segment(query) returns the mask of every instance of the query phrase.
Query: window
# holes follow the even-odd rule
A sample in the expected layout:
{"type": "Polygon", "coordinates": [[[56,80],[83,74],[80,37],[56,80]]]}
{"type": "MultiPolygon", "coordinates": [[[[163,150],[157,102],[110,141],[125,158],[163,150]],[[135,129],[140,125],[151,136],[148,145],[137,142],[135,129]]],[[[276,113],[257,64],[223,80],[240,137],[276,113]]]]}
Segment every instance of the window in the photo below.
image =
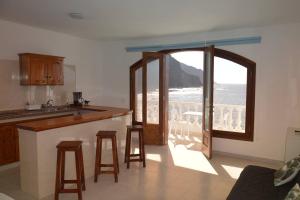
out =
{"type": "MultiPolygon", "coordinates": [[[[213,128],[212,133],[214,137],[242,140],[249,141],[253,141],[254,119],[255,85],[255,75],[256,63],[244,57],[225,50],[215,48],[214,53],[214,70],[213,99],[213,128]]],[[[133,122],[142,122],[142,75],[141,60],[131,66],[131,101],[131,108],[133,111],[133,122]]],[[[189,66],[195,67],[203,72],[203,48],[198,48],[196,49],[168,50],[160,52],[166,55],[177,55],[176,59],[182,63],[189,66]]],[[[199,90],[200,100],[189,108],[195,108],[196,113],[202,113],[202,86],[201,84],[197,90],[199,90]]],[[[201,115],[199,115],[200,119],[189,121],[190,118],[183,118],[181,119],[193,124],[198,124],[201,130],[202,124],[201,115]]],[[[199,72],[192,74],[201,76],[200,80],[203,80],[203,74],[199,72]]],[[[172,100],[174,96],[174,90],[173,93],[166,94],[166,96],[170,95],[170,100],[172,100]]],[[[151,67],[149,73],[157,71],[157,68],[151,67]]],[[[153,77],[147,81],[155,81],[158,76],[151,76],[153,77]]],[[[169,65],[170,69],[167,73],[168,75],[173,69],[169,65]]],[[[154,61],[147,64],[152,66],[155,62],[154,61]]],[[[188,88],[190,92],[196,88],[188,88]]],[[[173,80],[171,75],[169,75],[169,80],[173,80]]],[[[149,94],[146,98],[151,99],[149,94]]],[[[178,83],[178,79],[175,76],[175,79],[178,83]]],[[[183,112],[185,109],[178,109],[183,112]]],[[[193,98],[186,95],[185,100],[188,97],[193,98]]],[[[151,95],[154,95],[153,91],[151,95]]]]}
{"type": "Polygon", "coordinates": [[[255,72],[256,64],[252,61],[246,58],[228,51],[217,49],[215,50],[214,67],[214,93],[213,136],[216,137],[253,141],[254,113],[255,91],[255,72]]]}
{"type": "Polygon", "coordinates": [[[214,130],[229,131],[234,132],[245,133],[245,114],[246,110],[247,72],[247,68],[234,62],[222,58],[216,57],[214,59],[214,119],[213,128],[214,130]]]}

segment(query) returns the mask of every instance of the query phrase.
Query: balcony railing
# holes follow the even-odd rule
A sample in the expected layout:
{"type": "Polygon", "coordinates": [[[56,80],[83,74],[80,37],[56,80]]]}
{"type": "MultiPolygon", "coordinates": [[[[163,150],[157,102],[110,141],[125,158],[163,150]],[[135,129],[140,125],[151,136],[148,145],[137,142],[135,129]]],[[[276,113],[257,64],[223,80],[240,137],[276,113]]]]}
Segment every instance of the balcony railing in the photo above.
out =
{"type": "MultiPolygon", "coordinates": [[[[176,134],[184,134],[188,133],[201,134],[202,130],[202,103],[189,102],[173,101],[169,101],[169,131],[176,134]]],[[[245,106],[243,105],[214,104],[213,125],[213,129],[218,130],[230,131],[237,132],[245,133],[245,106]]],[[[159,108],[158,105],[158,101],[148,101],[147,104],[147,118],[148,122],[158,122],[158,112],[159,108]]],[[[137,108],[137,119],[142,119],[141,106],[137,108]]],[[[141,101],[137,104],[141,105],[141,101]]]]}

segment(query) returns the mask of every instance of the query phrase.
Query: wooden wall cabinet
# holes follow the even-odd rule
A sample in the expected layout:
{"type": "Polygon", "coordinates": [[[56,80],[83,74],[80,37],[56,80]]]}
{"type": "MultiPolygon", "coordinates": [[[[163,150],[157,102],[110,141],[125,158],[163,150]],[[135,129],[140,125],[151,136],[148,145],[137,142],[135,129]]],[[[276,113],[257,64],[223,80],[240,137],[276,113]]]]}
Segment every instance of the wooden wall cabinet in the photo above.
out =
{"type": "Polygon", "coordinates": [[[1,125],[0,128],[0,165],[8,164],[11,163],[19,161],[19,145],[18,132],[16,127],[15,124],[11,124],[9,125],[1,125]]]}
{"type": "Polygon", "coordinates": [[[24,54],[19,54],[20,66],[20,81],[21,85],[64,85],[63,62],[64,58],[63,57],[44,55],[39,54],[23,53],[24,54]]]}

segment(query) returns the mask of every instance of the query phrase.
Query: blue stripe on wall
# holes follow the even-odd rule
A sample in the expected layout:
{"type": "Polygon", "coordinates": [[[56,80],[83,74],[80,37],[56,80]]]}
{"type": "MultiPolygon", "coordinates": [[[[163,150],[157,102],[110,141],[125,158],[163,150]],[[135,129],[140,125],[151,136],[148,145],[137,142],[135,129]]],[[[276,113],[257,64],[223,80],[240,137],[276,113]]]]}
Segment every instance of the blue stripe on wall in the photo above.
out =
{"type": "Polygon", "coordinates": [[[255,36],[253,37],[233,38],[229,39],[215,40],[204,41],[189,43],[174,44],[158,45],[144,46],[140,46],[126,47],[126,51],[129,52],[147,52],[164,50],[169,49],[177,49],[192,48],[196,48],[203,47],[211,45],[220,46],[236,45],[249,44],[256,44],[261,43],[262,38],[260,37],[262,36],[255,36]]]}

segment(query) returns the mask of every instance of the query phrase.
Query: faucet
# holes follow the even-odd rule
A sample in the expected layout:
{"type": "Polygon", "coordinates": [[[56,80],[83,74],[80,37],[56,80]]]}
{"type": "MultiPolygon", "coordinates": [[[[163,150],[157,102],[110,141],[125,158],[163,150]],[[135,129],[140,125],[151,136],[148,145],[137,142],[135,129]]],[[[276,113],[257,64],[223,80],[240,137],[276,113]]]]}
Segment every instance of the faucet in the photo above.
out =
{"type": "Polygon", "coordinates": [[[52,107],[54,103],[55,102],[51,99],[49,99],[46,104],[46,108],[52,107]]]}

